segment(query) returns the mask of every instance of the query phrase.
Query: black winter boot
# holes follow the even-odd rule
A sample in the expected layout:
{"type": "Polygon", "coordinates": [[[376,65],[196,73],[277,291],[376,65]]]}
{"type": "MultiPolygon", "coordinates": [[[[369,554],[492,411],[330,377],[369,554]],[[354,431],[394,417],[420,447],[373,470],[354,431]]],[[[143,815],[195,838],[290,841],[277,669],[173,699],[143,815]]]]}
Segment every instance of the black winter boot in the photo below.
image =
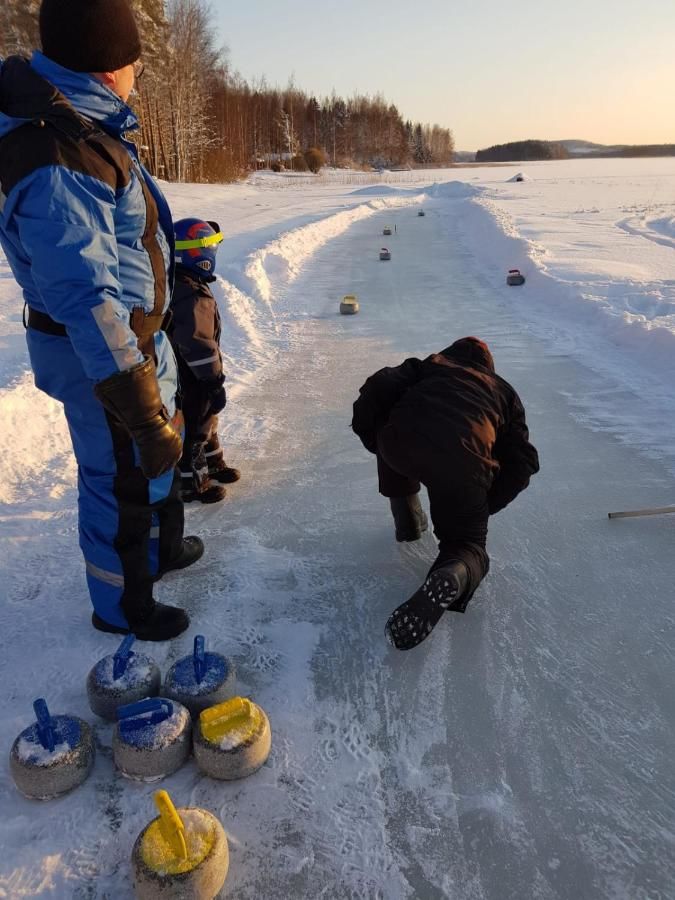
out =
{"type": "Polygon", "coordinates": [[[204,490],[197,490],[193,486],[181,489],[181,498],[184,504],[197,501],[207,504],[216,503],[224,500],[227,494],[226,488],[219,484],[210,483],[204,490]]]}
{"type": "Polygon", "coordinates": [[[220,468],[209,469],[209,477],[212,481],[216,481],[222,484],[234,483],[240,479],[241,475],[240,470],[229,466],[225,465],[220,468]]]}
{"type": "Polygon", "coordinates": [[[164,566],[154,577],[154,582],[158,581],[168,572],[183,569],[190,566],[201,558],[204,552],[204,545],[201,539],[196,536],[185,536],[183,540],[181,549],[178,555],[171,561],[164,566]]]}
{"type": "Polygon", "coordinates": [[[128,634],[133,633],[138,640],[149,641],[165,641],[176,637],[185,631],[190,626],[190,619],[184,610],[157,602],[153,601],[152,610],[143,618],[130,623],[128,628],[113,625],[102,620],[96,613],[92,613],[92,624],[97,630],[109,633],[120,634],[128,634]]]}
{"type": "Polygon", "coordinates": [[[431,571],[423,584],[410,599],[397,608],[390,617],[385,627],[385,634],[390,642],[399,650],[409,650],[421,643],[431,632],[440,619],[443,613],[462,597],[469,585],[469,575],[467,567],[462,561],[455,560],[431,571]]]}
{"type": "Polygon", "coordinates": [[[418,540],[428,528],[428,519],[420,503],[418,493],[402,497],[390,498],[391,509],[395,524],[397,542],[410,542],[418,540]]]}

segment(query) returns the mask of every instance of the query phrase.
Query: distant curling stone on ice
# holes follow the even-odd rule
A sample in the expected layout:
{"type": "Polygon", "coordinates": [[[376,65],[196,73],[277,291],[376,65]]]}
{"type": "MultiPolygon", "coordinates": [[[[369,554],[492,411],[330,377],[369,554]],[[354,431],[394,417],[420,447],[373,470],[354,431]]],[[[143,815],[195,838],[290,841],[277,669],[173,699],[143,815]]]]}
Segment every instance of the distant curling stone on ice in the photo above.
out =
{"type": "Polygon", "coordinates": [[[155,662],[148,656],[132,651],[131,647],[135,639],[133,635],[128,635],[121,644],[115,654],[104,657],[92,668],[87,677],[87,693],[90,707],[95,714],[109,721],[116,721],[116,712],[118,708],[159,694],[161,683],[161,672],[155,662]]]}
{"type": "Polygon", "coordinates": [[[510,269],[507,275],[506,283],[510,286],[519,286],[525,283],[525,276],[517,269],[510,269]]]}
{"type": "Polygon", "coordinates": [[[421,209],[417,212],[417,216],[420,217],[425,217],[425,211],[422,209],[421,209]]]}
{"type": "Polygon", "coordinates": [[[237,697],[202,712],[195,726],[193,744],[195,760],[200,770],[210,777],[221,780],[232,780],[242,778],[254,773],[266,762],[271,750],[271,729],[267,714],[258,706],[246,698],[237,697]]]}
{"type": "Polygon", "coordinates": [[[182,658],[175,663],[166,675],[163,694],[170,699],[174,699],[188,708],[192,716],[196,718],[202,710],[226,700],[234,694],[235,672],[233,664],[224,656],[218,653],[205,651],[205,638],[201,634],[195,637],[193,654],[182,658]]]}
{"type": "Polygon", "coordinates": [[[389,249],[385,247],[382,247],[379,253],[379,259],[382,261],[386,261],[391,260],[391,253],[389,249]]]}
{"type": "Polygon", "coordinates": [[[192,728],[190,712],[180,703],[163,698],[150,698],[121,708],[117,712],[118,722],[113,735],[113,756],[116,767],[126,776],[134,780],[152,782],[167,776],[178,770],[187,760],[190,754],[192,728]]]}
{"type": "Polygon", "coordinates": [[[193,807],[176,809],[165,790],[155,793],[155,801],[160,813],[139,835],[132,850],[132,860],[134,891],[138,900],[213,900],[220,892],[225,882],[229,867],[229,849],[226,835],[220,822],[213,814],[204,809],[193,807]]]}
{"type": "Polygon", "coordinates": [[[10,770],[18,790],[29,799],[47,800],[57,797],[70,791],[85,781],[93,768],[95,757],[95,748],[92,729],[85,721],[77,717],[64,715],[51,716],[44,699],[37,699],[33,705],[37,721],[19,734],[10,750],[10,770]]]}
{"type": "Polygon", "coordinates": [[[359,309],[359,303],[357,298],[354,294],[349,294],[344,296],[340,303],[340,308],[339,310],[342,315],[352,315],[358,313],[359,309]]]}

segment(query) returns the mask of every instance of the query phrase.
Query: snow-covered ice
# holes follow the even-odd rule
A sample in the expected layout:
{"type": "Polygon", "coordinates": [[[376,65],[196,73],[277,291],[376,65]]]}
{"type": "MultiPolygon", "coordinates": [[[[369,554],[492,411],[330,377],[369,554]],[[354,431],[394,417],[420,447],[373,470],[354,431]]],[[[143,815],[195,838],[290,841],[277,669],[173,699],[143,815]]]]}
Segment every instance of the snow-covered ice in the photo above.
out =
{"type": "MultiPolygon", "coordinates": [[[[673,517],[608,521],[607,510],[675,503],[675,402],[673,398],[675,325],[675,160],[574,160],[524,166],[525,182],[510,183],[508,166],[418,173],[424,180],[378,186],[339,179],[255,179],[236,186],[166,186],[176,217],[195,214],[218,220],[224,232],[216,290],[223,317],[230,400],[220,430],[229,460],[244,472],[222,506],[187,509],[189,530],[205,538],[206,555],[192,570],[165,577],[156,596],[188,606],[194,623],[190,633],[152,653],[163,671],[189,651],[195,633],[236,663],[240,690],[267,710],[274,735],[270,761],[242,783],[214,783],[189,764],[164,782],[177,806],[197,805],[217,814],[228,833],[232,860],[224,895],[242,898],[451,898],[455,900],[650,900],[675,896],[675,838],[673,517]],[[386,616],[420,584],[435,550],[430,534],[416,545],[396,545],[386,501],[377,495],[375,466],[349,429],[352,402],[363,379],[378,367],[436,350],[467,333],[487,339],[501,372],[522,396],[543,468],[528,491],[490,524],[492,570],[464,616],[446,615],[429,640],[410,654],[396,654],[383,640],[386,616]],[[397,225],[387,266],[377,260],[383,224],[397,225]],[[359,296],[360,314],[341,318],[338,303],[346,292],[359,296]],[[506,271],[516,266],[528,277],[524,287],[506,287],[506,271]]],[[[119,639],[94,632],[77,543],[75,470],[59,408],[32,387],[22,333],[20,297],[0,256],[0,508],[5,552],[0,561],[3,694],[0,721],[5,758],[16,735],[31,722],[34,697],[89,720],[84,678],[96,660],[116,649],[119,639]]],[[[153,816],[152,787],[120,778],[111,761],[112,725],[96,723],[98,757],[90,780],[72,794],[48,804],[31,803],[15,792],[6,763],[0,772],[0,897],[131,898],[130,853],[136,836],[153,816]]]]}

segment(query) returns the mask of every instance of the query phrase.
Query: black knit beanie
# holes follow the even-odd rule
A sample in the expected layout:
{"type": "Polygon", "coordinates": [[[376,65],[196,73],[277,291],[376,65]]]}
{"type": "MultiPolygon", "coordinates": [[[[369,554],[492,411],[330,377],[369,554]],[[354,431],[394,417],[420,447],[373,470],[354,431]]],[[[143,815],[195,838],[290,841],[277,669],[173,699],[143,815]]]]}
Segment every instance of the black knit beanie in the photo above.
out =
{"type": "Polygon", "coordinates": [[[138,60],[141,54],[141,42],[133,13],[127,0],[42,0],[39,17],[40,32],[43,54],[62,66],[76,72],[99,72],[116,71],[138,60]]]}

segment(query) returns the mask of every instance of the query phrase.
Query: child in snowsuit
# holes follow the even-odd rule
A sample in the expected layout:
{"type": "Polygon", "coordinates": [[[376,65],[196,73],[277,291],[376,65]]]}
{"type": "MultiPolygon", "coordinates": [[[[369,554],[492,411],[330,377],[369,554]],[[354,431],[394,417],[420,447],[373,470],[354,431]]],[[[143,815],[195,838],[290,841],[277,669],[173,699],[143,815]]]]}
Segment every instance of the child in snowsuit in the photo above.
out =
{"type": "Polygon", "coordinates": [[[216,301],[208,285],[215,280],[214,272],[217,247],[223,238],[217,223],[190,218],[177,221],[174,226],[176,242],[176,280],[171,306],[172,315],[169,334],[178,362],[182,408],[185,424],[183,453],[178,465],[181,478],[181,495],[184,502],[198,500],[204,503],[218,502],[226,496],[225,484],[237,481],[240,477],[239,471],[226,465],[217,432],[217,416],[225,407],[226,399],[222,361],[219,345],[221,330],[220,317],[216,301]]]}
{"type": "Polygon", "coordinates": [[[513,387],[495,373],[493,358],[486,344],[474,337],[466,337],[424,360],[412,358],[396,367],[382,369],[366,380],[354,405],[353,430],[377,460],[380,493],[389,498],[398,541],[416,541],[429,526],[418,497],[421,482],[427,487],[434,531],[439,543],[439,554],[421,588],[391,614],[386,627],[387,636],[399,650],[411,649],[426,638],[447,608],[462,613],[489,568],[486,544],[489,517],[507,506],[527,485],[539,468],[538,455],[530,441],[523,406],[513,387]]]}

